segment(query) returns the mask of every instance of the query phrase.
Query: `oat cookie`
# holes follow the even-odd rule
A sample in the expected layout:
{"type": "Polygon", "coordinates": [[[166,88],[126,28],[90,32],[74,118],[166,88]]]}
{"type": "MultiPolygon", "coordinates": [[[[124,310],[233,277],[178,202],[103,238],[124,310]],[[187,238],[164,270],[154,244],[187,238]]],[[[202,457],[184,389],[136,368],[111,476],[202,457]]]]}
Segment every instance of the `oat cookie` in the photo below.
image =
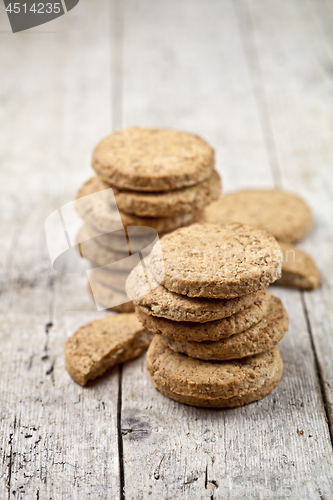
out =
{"type": "Polygon", "coordinates": [[[133,127],[116,132],[106,137],[98,144],[93,153],[92,165],[96,172],[107,182],[122,189],[127,189],[141,191],[167,191],[193,185],[203,181],[210,175],[214,167],[214,151],[205,141],[197,136],[187,133],[173,130],[133,127]]]}
{"type": "Polygon", "coordinates": [[[320,277],[319,272],[312,258],[305,252],[289,243],[279,242],[281,249],[283,253],[282,274],[281,278],[274,283],[281,286],[294,287],[303,290],[312,290],[318,287],[320,283],[320,277]]]}
{"type": "Polygon", "coordinates": [[[115,271],[102,267],[97,268],[93,268],[90,272],[89,278],[91,283],[96,283],[96,282],[105,286],[121,292],[125,292],[125,286],[126,280],[128,276],[128,272],[124,271],[115,271]]]}
{"type": "Polygon", "coordinates": [[[168,343],[169,347],[176,352],[180,352],[192,357],[204,360],[218,360],[237,359],[257,354],[271,349],[280,342],[288,328],[288,315],[280,299],[270,294],[269,305],[267,315],[258,323],[243,332],[215,342],[190,342],[169,338],[168,343]]]}
{"type": "Polygon", "coordinates": [[[270,233],[279,240],[289,242],[294,242],[302,239],[308,232],[312,226],[312,215],[310,210],[305,201],[296,195],[282,190],[274,189],[254,189],[234,192],[226,195],[206,208],[205,213],[205,221],[213,223],[238,222],[260,228],[270,233]]]}
{"type": "Polygon", "coordinates": [[[124,313],[131,313],[135,311],[134,305],[132,301],[129,301],[127,295],[123,292],[118,291],[109,287],[102,283],[94,282],[94,294],[91,289],[90,284],[88,284],[88,289],[94,300],[102,306],[112,311],[124,313]],[[118,304],[113,306],[114,303],[118,304]]]}
{"type": "Polygon", "coordinates": [[[279,371],[281,361],[281,357],[277,346],[271,350],[244,359],[217,362],[200,360],[172,351],[168,346],[168,340],[157,334],[153,339],[147,352],[147,367],[153,381],[161,386],[165,385],[172,391],[180,395],[204,398],[226,398],[239,397],[260,389],[264,383],[276,376],[279,371]]]}
{"type": "Polygon", "coordinates": [[[257,300],[247,309],[228,317],[217,320],[204,323],[192,322],[177,322],[166,319],[145,314],[138,308],[135,309],[140,322],[149,330],[154,333],[163,335],[175,339],[187,341],[201,342],[207,340],[214,341],[229,337],[244,331],[261,321],[268,311],[269,299],[268,291],[262,298],[257,300]]]}
{"type": "Polygon", "coordinates": [[[133,266],[133,261],[126,258],[130,257],[129,251],[125,252],[116,252],[106,247],[99,245],[95,239],[86,239],[86,227],[82,226],[77,236],[77,243],[81,242],[79,245],[79,249],[81,256],[86,258],[94,264],[92,265],[96,267],[105,266],[112,266],[112,269],[122,271],[130,271],[133,266]]]}
{"type": "MultiPolygon", "coordinates": [[[[258,292],[231,299],[194,298],[183,295],[177,294],[168,290],[162,285],[158,285],[150,272],[149,276],[150,284],[153,289],[147,295],[146,291],[146,282],[143,278],[141,268],[136,266],[127,278],[126,287],[127,294],[134,302],[137,307],[145,314],[165,318],[174,321],[186,321],[203,323],[216,320],[227,317],[242,311],[253,305],[256,300],[260,300],[266,295],[266,290],[261,290],[258,292]]],[[[149,270],[149,259],[145,259],[146,264],[149,270]]]]}
{"type": "Polygon", "coordinates": [[[158,246],[154,247],[151,253],[150,269],[158,282],[165,286],[168,290],[193,297],[231,298],[252,293],[266,287],[281,276],[282,254],[279,246],[274,237],[259,229],[237,223],[223,224],[209,224],[194,224],[186,228],[179,229],[170,234],[166,235],[160,240],[163,258],[158,246]]]}
{"type": "Polygon", "coordinates": [[[258,389],[252,392],[250,392],[242,396],[236,396],[229,398],[210,398],[180,395],[173,391],[166,385],[152,379],[152,381],[156,388],[166,396],[178,402],[198,407],[209,408],[232,408],[242,406],[264,398],[266,396],[271,393],[281,380],[283,372],[283,365],[282,358],[279,358],[278,369],[275,375],[269,379],[258,389]]]}
{"type": "MultiPolygon", "coordinates": [[[[92,226],[85,224],[85,234],[89,240],[95,238],[100,245],[108,248],[116,252],[124,252],[124,249],[128,250],[132,253],[135,253],[144,249],[148,246],[153,243],[157,236],[157,235],[154,229],[142,226],[135,226],[127,227],[126,229],[128,236],[128,241],[124,229],[120,231],[116,231],[108,233],[102,233],[92,226]]],[[[158,237],[162,237],[165,233],[160,233],[158,237]]]]}
{"type": "Polygon", "coordinates": [[[92,322],[80,328],[67,342],[65,348],[65,365],[68,372],[73,379],[81,385],[86,385],[87,382],[100,376],[115,365],[137,357],[148,347],[152,337],[149,332],[143,329],[133,313],[114,316],[109,316],[92,322]]]}
{"type": "Polygon", "coordinates": [[[198,184],[176,190],[163,192],[147,192],[121,191],[115,188],[113,190],[119,210],[126,213],[133,214],[142,217],[171,217],[195,211],[201,210],[210,203],[220,197],[221,193],[221,182],[219,174],[214,169],[210,177],[198,184]]]}
{"type": "Polygon", "coordinates": [[[180,227],[186,226],[203,219],[203,211],[195,211],[191,213],[185,213],[177,216],[160,218],[146,217],[140,217],[124,213],[119,210],[116,204],[111,204],[104,196],[99,200],[91,199],[88,195],[104,190],[110,187],[98,177],[93,177],[82,186],[77,195],[77,201],[75,205],[77,212],[84,221],[101,232],[108,233],[115,230],[119,230],[119,214],[123,226],[146,226],[154,228],[158,233],[164,233],[172,231],[180,227]],[[84,200],[80,200],[80,198],[87,196],[84,200]]]}

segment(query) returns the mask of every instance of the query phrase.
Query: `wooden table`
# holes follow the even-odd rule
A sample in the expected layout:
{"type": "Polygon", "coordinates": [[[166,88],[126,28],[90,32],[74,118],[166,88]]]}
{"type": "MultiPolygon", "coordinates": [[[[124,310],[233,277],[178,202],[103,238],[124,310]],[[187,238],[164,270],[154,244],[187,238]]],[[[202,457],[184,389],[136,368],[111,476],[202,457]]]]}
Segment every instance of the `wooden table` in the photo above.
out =
{"type": "Polygon", "coordinates": [[[1,186],[1,355],[0,372],[1,404],[1,499],[203,499],[329,499],[333,498],[332,426],[333,422],[333,278],[332,255],[333,233],[333,0],[98,0],[82,0],[74,10],[50,23],[13,36],[1,2],[0,40],[1,186]],[[97,313],[87,292],[85,276],[57,273],[51,269],[45,240],[44,221],[51,212],[72,200],[79,185],[91,175],[90,160],[92,148],[104,134],[130,124],[178,128],[200,134],[215,147],[218,171],[222,174],[225,192],[236,188],[274,186],[296,191],[308,201],[315,215],[315,228],[300,246],[313,255],[321,271],[322,286],[313,293],[274,288],[285,304],[290,317],[290,330],[280,345],[286,369],[282,381],[272,395],[246,407],[225,411],[200,410],[175,403],[157,392],[148,379],[144,357],[113,370],[109,377],[86,389],[71,381],[64,367],[63,352],[65,341],[79,326],[106,313],[97,313]]]}

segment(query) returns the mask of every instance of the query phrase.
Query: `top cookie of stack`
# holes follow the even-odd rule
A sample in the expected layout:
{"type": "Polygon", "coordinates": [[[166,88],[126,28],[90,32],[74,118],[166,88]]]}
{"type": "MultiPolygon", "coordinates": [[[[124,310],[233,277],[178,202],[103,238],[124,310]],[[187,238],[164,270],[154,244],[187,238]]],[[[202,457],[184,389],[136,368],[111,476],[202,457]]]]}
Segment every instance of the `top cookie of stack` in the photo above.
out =
{"type": "MultiPolygon", "coordinates": [[[[112,187],[124,226],[130,225],[149,226],[161,233],[168,232],[202,219],[202,208],[220,197],[221,183],[218,173],[214,169],[214,151],[205,141],[194,135],[179,131],[147,128],[131,127],[114,133],[106,137],[98,144],[93,153],[92,165],[99,176],[89,180],[81,189],[77,197],[112,187]]],[[[102,220],[112,216],[112,210],[109,216],[91,205],[80,209],[80,214],[85,221],[102,231],[106,225],[102,220]]]]}

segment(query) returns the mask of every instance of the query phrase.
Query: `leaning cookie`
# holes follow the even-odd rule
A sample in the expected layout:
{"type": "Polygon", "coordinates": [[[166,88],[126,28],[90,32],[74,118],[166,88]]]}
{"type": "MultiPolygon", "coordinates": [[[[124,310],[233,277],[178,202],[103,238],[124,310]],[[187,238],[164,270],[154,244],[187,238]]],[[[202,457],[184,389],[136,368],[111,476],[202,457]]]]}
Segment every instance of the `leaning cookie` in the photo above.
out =
{"type": "Polygon", "coordinates": [[[154,383],[163,389],[164,385],[173,392],[180,395],[206,399],[226,399],[244,396],[260,389],[267,382],[275,377],[280,373],[282,361],[278,346],[274,347],[272,350],[242,359],[217,362],[203,361],[172,351],[168,346],[167,339],[156,334],[150,345],[146,355],[148,371],[154,383]]]}
{"type": "Polygon", "coordinates": [[[270,294],[268,313],[260,322],[241,333],[233,335],[228,338],[213,342],[191,342],[168,338],[168,344],[170,348],[176,352],[180,352],[192,357],[204,360],[219,360],[238,359],[270,350],[280,342],[288,329],[288,315],[281,301],[276,297],[270,294]]]}
{"type": "Polygon", "coordinates": [[[152,337],[150,333],[141,326],[134,314],[124,314],[117,316],[111,316],[94,321],[80,328],[67,342],[65,348],[65,365],[68,372],[73,379],[80,385],[86,385],[88,381],[92,380],[102,375],[115,365],[137,357],[149,346],[152,337]]]}
{"type": "Polygon", "coordinates": [[[291,244],[282,242],[279,242],[283,254],[282,275],[275,283],[277,285],[297,288],[303,290],[312,290],[318,287],[320,283],[320,277],[319,272],[312,258],[308,254],[291,244]]]}
{"type": "Polygon", "coordinates": [[[209,341],[215,341],[226,338],[244,331],[261,321],[268,311],[269,300],[270,294],[266,291],[262,298],[257,300],[248,308],[231,316],[216,320],[203,323],[195,322],[177,322],[166,319],[145,314],[140,309],[136,307],[136,313],[142,325],[152,332],[183,341],[192,341],[196,342],[209,341]]]}
{"type": "Polygon", "coordinates": [[[193,297],[224,298],[228,299],[252,293],[264,288],[281,276],[282,253],[278,244],[273,236],[262,230],[237,223],[228,224],[194,224],[186,228],[182,228],[164,236],[160,241],[160,246],[155,246],[151,252],[150,269],[156,280],[170,291],[193,297]]]}
{"type": "Polygon", "coordinates": [[[185,132],[163,129],[136,127],[131,127],[116,132],[104,138],[95,148],[92,159],[92,165],[99,176],[109,183],[121,189],[127,189],[137,191],[168,191],[194,185],[207,179],[213,171],[214,165],[214,151],[204,140],[197,136],[185,132]]]}
{"type": "Polygon", "coordinates": [[[272,234],[279,240],[289,242],[299,241],[308,233],[312,226],[312,215],[308,206],[305,201],[295,194],[276,189],[254,189],[250,190],[244,190],[230,193],[208,206],[205,210],[205,221],[212,223],[238,222],[260,228],[272,234]]]}

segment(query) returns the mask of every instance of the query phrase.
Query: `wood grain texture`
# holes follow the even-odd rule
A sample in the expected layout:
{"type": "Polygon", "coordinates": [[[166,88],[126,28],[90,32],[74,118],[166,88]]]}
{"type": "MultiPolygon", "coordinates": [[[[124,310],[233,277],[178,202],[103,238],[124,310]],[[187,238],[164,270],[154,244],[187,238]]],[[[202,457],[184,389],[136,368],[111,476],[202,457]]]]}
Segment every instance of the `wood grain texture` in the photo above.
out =
{"type": "Polygon", "coordinates": [[[332,181],[333,143],[333,107],[331,99],[332,86],[333,42],[332,28],[333,24],[333,15],[330,2],[320,1],[301,2],[293,0],[286,6],[276,2],[267,9],[267,5],[260,1],[251,3],[253,34],[260,62],[262,78],[268,105],[283,187],[293,189],[305,197],[314,212],[315,228],[300,246],[314,257],[321,273],[322,283],[319,289],[302,294],[302,301],[312,337],[329,419],[333,436],[333,338],[332,334],[333,308],[332,285],[333,281],[332,250],[333,231],[332,226],[332,181]]]}
{"type": "MultiPolygon", "coordinates": [[[[291,319],[290,330],[281,345],[285,366],[284,378],[272,395],[250,406],[229,411],[198,410],[170,401],[155,390],[148,378],[144,360],[137,360],[133,365],[124,367],[122,385],[122,425],[125,485],[125,496],[130,499],[145,498],[147,494],[162,498],[205,498],[212,494],[214,498],[239,498],[248,496],[256,498],[315,498],[317,488],[324,488],[328,497],[331,488],[332,446],[305,312],[301,295],[298,291],[276,289],[276,293],[285,303],[291,319]],[[141,472],[133,475],[133,469],[141,472]]],[[[261,12],[262,4],[226,1],[207,4],[199,1],[168,2],[168,8],[163,2],[155,2],[153,8],[143,1],[126,4],[124,19],[124,125],[140,123],[193,130],[211,141],[216,150],[218,166],[227,191],[248,186],[280,186],[293,190],[293,184],[283,178],[266,88],[262,72],[260,54],[253,34],[252,11],[261,12]]],[[[268,3],[260,25],[269,25],[272,6],[268,3]]],[[[276,45],[283,43],[282,35],[276,34],[276,45]]],[[[275,85],[279,88],[280,78],[275,74],[275,85]]],[[[279,114],[287,112],[280,105],[279,114]]]]}
{"type": "Polygon", "coordinates": [[[331,264],[332,174],[332,4],[323,0],[244,1],[148,0],[86,0],[58,20],[25,33],[12,35],[1,3],[0,34],[7,47],[0,52],[1,86],[0,119],[6,126],[0,137],[1,180],[0,307],[1,334],[0,392],[1,437],[0,498],[64,498],[189,499],[292,498],[298,500],[329,499],[332,494],[332,446],[326,416],[332,418],[332,268],[331,264]],[[43,228],[47,215],[72,199],[81,183],[90,176],[91,149],[110,129],[134,124],[172,127],[199,133],[216,148],[217,164],[227,191],[237,188],[278,185],[304,195],[316,214],[316,227],[302,245],[317,260],[324,281],[319,290],[309,293],[273,288],[287,307],[292,326],[280,346],[286,369],[281,383],[271,396],[246,407],[227,411],[202,410],[175,403],[152,388],[143,357],[114,370],[100,382],[83,389],[72,381],[64,370],[63,351],[65,341],[79,326],[106,313],[97,313],[87,293],[85,275],[60,275],[50,269],[43,228]]]}
{"type": "MultiPolygon", "coordinates": [[[[1,123],[6,124],[1,135],[1,186],[0,207],[2,216],[1,229],[1,299],[0,303],[1,339],[0,387],[1,399],[1,437],[0,498],[54,498],[114,498],[119,496],[119,471],[117,429],[118,391],[119,379],[117,369],[99,384],[84,390],[72,381],[64,368],[63,351],[66,339],[81,325],[98,317],[86,290],[86,277],[78,275],[61,275],[51,270],[45,239],[44,221],[52,211],[72,199],[81,182],[88,177],[91,151],[94,143],[110,129],[111,77],[109,70],[109,45],[108,2],[102,0],[97,8],[92,2],[82,2],[69,14],[51,23],[25,33],[0,33],[1,41],[6,47],[0,54],[1,75],[1,123]]],[[[1,28],[7,29],[5,12],[1,3],[1,28]]]]}

